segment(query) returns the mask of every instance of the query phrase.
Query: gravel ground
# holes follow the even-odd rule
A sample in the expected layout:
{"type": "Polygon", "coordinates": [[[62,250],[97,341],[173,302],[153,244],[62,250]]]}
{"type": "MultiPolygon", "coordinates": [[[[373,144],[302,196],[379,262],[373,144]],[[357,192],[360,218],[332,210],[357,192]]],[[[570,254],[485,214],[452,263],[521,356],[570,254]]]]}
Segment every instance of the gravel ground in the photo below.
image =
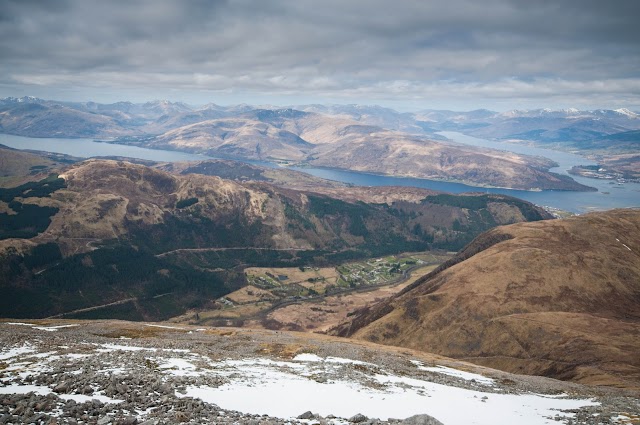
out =
{"type": "Polygon", "coordinates": [[[590,399],[598,403],[573,410],[571,418],[560,416],[552,417],[553,423],[581,424],[640,423],[640,404],[638,395],[614,389],[588,387],[544,378],[513,375],[427,354],[311,334],[235,329],[223,329],[107,321],[79,322],[69,321],[25,322],[0,322],[0,424],[158,424],[181,423],[254,424],[383,424],[387,423],[436,424],[441,423],[425,415],[419,417],[381,420],[358,414],[347,417],[320,416],[303,404],[295,406],[297,414],[290,418],[280,418],[225,409],[189,395],[189,389],[206,387],[217,388],[232,382],[245,382],[236,374],[244,372],[236,365],[251,358],[252,365],[266,363],[275,371],[290,371],[292,359],[307,357],[316,363],[297,363],[293,365],[308,372],[305,377],[319,383],[349,381],[366,388],[381,389],[374,376],[394,376],[483,392],[486,398],[495,394],[568,394],[569,398],[590,399]],[[425,367],[436,365],[460,369],[488,377],[489,385],[480,377],[458,377],[432,371],[425,367]]]}

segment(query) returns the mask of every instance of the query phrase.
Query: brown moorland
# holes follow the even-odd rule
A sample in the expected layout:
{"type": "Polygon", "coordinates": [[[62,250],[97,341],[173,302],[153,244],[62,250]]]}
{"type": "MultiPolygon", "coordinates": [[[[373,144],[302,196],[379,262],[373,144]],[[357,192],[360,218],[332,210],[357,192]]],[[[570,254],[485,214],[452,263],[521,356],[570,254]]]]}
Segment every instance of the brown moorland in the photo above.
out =
{"type": "Polygon", "coordinates": [[[349,320],[332,330],[333,334],[436,353],[511,372],[546,376],[588,384],[640,388],[640,228],[640,210],[628,209],[596,213],[560,220],[518,224],[496,228],[478,237],[455,258],[435,272],[405,290],[397,296],[374,307],[362,309],[349,320]]]}

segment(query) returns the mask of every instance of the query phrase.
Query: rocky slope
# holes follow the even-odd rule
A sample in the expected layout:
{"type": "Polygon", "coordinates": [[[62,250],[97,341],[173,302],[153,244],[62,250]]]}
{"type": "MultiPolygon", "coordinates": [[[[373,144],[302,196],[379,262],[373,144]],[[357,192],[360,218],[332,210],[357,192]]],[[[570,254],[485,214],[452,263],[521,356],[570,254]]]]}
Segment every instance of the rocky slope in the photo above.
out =
{"type": "Polygon", "coordinates": [[[317,335],[295,333],[105,321],[63,321],[31,322],[0,322],[0,417],[4,423],[113,424],[213,423],[224,424],[355,424],[456,425],[469,423],[499,425],[522,423],[537,425],[553,423],[577,424],[632,423],[637,420],[640,408],[634,393],[613,389],[593,388],[542,378],[513,375],[434,355],[317,335]]]}
{"type": "Polygon", "coordinates": [[[348,322],[333,330],[335,334],[442,354],[513,372],[548,376],[590,384],[640,388],[640,296],[640,210],[614,210],[566,219],[499,227],[479,237],[448,264],[395,297],[372,308],[360,311],[348,322]]]}
{"type": "MultiPolygon", "coordinates": [[[[166,318],[180,314],[188,307],[221,296],[247,283],[242,268],[252,266],[316,266],[396,252],[432,249],[458,249],[480,232],[499,224],[550,218],[543,210],[521,200],[497,195],[453,195],[398,192],[394,194],[382,188],[378,197],[372,188],[349,200],[349,192],[337,196],[282,188],[263,181],[235,181],[194,173],[203,164],[194,164],[190,173],[177,175],[140,164],[109,160],[90,160],[72,165],[56,176],[14,188],[0,189],[0,282],[2,315],[41,317],[82,309],[84,317],[96,317],[96,313],[85,310],[101,304],[108,307],[100,312],[103,316],[136,319],[166,318]],[[365,195],[377,203],[364,203],[365,195]]],[[[339,187],[328,186],[327,193],[339,192],[339,187]]]]}

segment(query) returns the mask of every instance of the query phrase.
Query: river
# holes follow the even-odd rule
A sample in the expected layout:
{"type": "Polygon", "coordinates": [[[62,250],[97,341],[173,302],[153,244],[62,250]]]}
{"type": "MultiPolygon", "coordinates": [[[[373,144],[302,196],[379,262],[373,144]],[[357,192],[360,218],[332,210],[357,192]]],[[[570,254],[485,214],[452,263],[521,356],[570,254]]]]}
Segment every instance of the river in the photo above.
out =
{"type": "MultiPolygon", "coordinates": [[[[322,178],[363,186],[410,186],[454,193],[473,192],[499,193],[517,197],[534,203],[576,213],[625,207],[640,207],[640,183],[627,183],[620,185],[610,181],[573,176],[580,183],[597,188],[599,192],[545,191],[535,192],[505,189],[475,187],[459,183],[412,178],[384,176],[350,171],[309,167],[288,167],[322,178]]],[[[119,156],[166,162],[203,160],[212,158],[203,155],[97,142],[89,139],[35,138],[0,134],[0,144],[19,149],[27,149],[60,153],[86,158],[96,156],[119,156]]],[[[563,174],[574,165],[584,165],[593,163],[587,159],[567,153],[515,144],[484,140],[452,132],[442,132],[443,135],[459,143],[511,151],[524,154],[544,156],[555,161],[561,165],[552,171],[563,174]]],[[[250,163],[278,168],[278,164],[256,161],[245,161],[250,163]]]]}

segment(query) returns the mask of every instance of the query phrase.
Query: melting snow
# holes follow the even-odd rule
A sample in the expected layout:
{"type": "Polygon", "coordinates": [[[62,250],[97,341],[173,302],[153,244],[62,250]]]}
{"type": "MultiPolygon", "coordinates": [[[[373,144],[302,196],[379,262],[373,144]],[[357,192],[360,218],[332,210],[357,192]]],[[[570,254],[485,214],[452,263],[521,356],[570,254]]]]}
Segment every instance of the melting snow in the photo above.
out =
{"type": "Polygon", "coordinates": [[[307,409],[325,416],[331,414],[343,417],[349,417],[359,413],[383,419],[402,418],[421,413],[430,414],[447,425],[464,424],[484,424],[488,423],[510,425],[516,423],[526,425],[556,424],[552,418],[557,415],[570,417],[572,415],[559,411],[598,404],[590,400],[577,400],[533,394],[499,394],[448,386],[421,380],[382,374],[371,376],[376,388],[345,380],[332,380],[322,383],[299,374],[300,366],[307,372],[313,372],[316,363],[323,359],[311,354],[301,354],[293,360],[311,362],[307,365],[288,362],[278,362],[265,359],[254,359],[247,361],[224,361],[217,367],[232,366],[239,373],[227,374],[217,368],[215,372],[228,377],[229,382],[216,388],[189,386],[184,396],[196,397],[224,408],[252,414],[266,414],[283,418],[293,418],[307,409]],[[470,410],[475,413],[470,417],[470,410]]]}
{"type": "Polygon", "coordinates": [[[163,349],[162,351],[166,352],[183,353],[191,353],[191,351],[187,349],[163,349]]]}
{"type": "Polygon", "coordinates": [[[29,385],[21,385],[13,384],[6,386],[0,386],[0,394],[26,394],[30,392],[36,393],[40,395],[46,395],[52,392],[50,388],[45,386],[29,385]]]}
{"type": "Polygon", "coordinates": [[[64,325],[46,327],[34,326],[33,325],[33,329],[35,329],[47,331],[51,332],[56,331],[63,328],[73,327],[80,326],[77,324],[70,324],[68,325],[64,325]]]}
{"type": "Polygon", "coordinates": [[[57,359],[61,357],[56,355],[57,351],[52,351],[50,352],[46,352],[34,354],[29,357],[40,358],[44,358],[48,360],[57,359]]]}
{"type": "MultiPolygon", "coordinates": [[[[221,407],[251,414],[265,414],[282,418],[293,418],[308,410],[327,416],[350,417],[358,413],[383,419],[408,417],[417,414],[426,413],[449,425],[491,424],[496,425],[556,425],[555,416],[567,418],[574,415],[563,411],[599,404],[589,399],[570,399],[563,396],[550,396],[530,393],[518,394],[501,394],[487,390],[463,388],[379,372],[363,376],[363,370],[359,370],[355,379],[350,365],[373,365],[369,363],[338,357],[323,357],[309,353],[297,355],[291,362],[260,358],[212,362],[208,357],[180,349],[161,349],[112,344],[96,344],[98,354],[119,351],[147,351],[155,353],[150,359],[159,363],[158,368],[168,375],[183,376],[224,376],[226,383],[217,387],[199,386],[187,386],[184,396],[196,397],[221,407]],[[326,380],[316,380],[317,376],[326,376],[326,380]]],[[[94,354],[73,353],[61,355],[52,352],[36,354],[34,345],[28,343],[0,351],[0,359],[10,363],[5,371],[20,371],[20,375],[48,371],[48,362],[56,359],[80,359],[94,354]]],[[[413,361],[418,369],[447,375],[488,385],[494,385],[494,380],[481,375],[441,366],[427,367],[418,361],[413,361]]],[[[52,392],[50,387],[31,385],[2,385],[7,381],[3,378],[0,388],[0,394],[35,392],[44,395],[52,392]]],[[[118,403],[123,402],[98,393],[91,395],[58,395],[63,399],[81,402],[97,399],[105,403],[118,403]]],[[[127,365],[99,371],[113,374],[128,373],[127,365]]]]}
{"type": "Polygon", "coordinates": [[[114,399],[109,397],[105,395],[95,394],[91,395],[71,394],[61,394],[57,395],[62,399],[67,400],[73,400],[78,403],[82,403],[96,399],[104,403],[109,403],[116,404],[124,402],[124,400],[114,399]]]}
{"type": "Polygon", "coordinates": [[[127,373],[127,369],[122,367],[114,367],[112,368],[108,368],[102,369],[97,372],[101,373],[105,373],[111,375],[123,375],[127,373]]]}
{"type": "Polygon", "coordinates": [[[632,251],[631,248],[622,242],[617,238],[616,237],[616,241],[622,244],[627,250],[632,251]]]}
{"type": "Polygon", "coordinates": [[[421,362],[417,361],[412,361],[418,368],[420,370],[438,373],[463,379],[469,381],[473,380],[480,383],[488,385],[493,385],[496,383],[493,379],[485,377],[479,374],[472,373],[459,370],[442,366],[429,367],[423,366],[421,362]]]}
{"type": "Polygon", "coordinates": [[[34,324],[19,322],[6,322],[6,324],[12,325],[25,326],[33,327],[31,328],[34,329],[52,332],[64,328],[80,326],[77,324],[60,325],[56,326],[37,326],[34,324]]]}
{"type": "Polygon", "coordinates": [[[323,358],[311,353],[303,353],[298,355],[293,358],[294,361],[307,362],[322,362],[342,364],[353,364],[362,365],[375,366],[373,364],[361,361],[343,358],[335,357],[331,357],[323,358]]]}
{"type": "Polygon", "coordinates": [[[82,358],[91,357],[92,355],[93,354],[88,354],[72,353],[68,353],[70,354],[65,354],[65,358],[66,357],[73,359],[78,359],[82,358]]]}
{"type": "Polygon", "coordinates": [[[308,353],[297,354],[293,359],[294,361],[309,362],[320,362],[324,359],[314,354],[308,353]]]}
{"type": "Polygon", "coordinates": [[[170,326],[162,325],[149,324],[145,324],[145,326],[152,327],[163,328],[168,329],[185,330],[184,328],[170,326]]]}
{"type": "Polygon", "coordinates": [[[171,358],[169,359],[161,359],[165,361],[157,367],[160,369],[167,369],[172,375],[179,376],[197,376],[202,374],[196,371],[196,366],[189,362],[183,359],[175,358],[171,358]]]}
{"type": "Polygon", "coordinates": [[[104,347],[97,350],[99,352],[109,352],[121,350],[119,351],[156,351],[156,348],[151,348],[132,346],[113,344],[102,344],[99,346],[104,347]]]}
{"type": "Polygon", "coordinates": [[[5,360],[10,358],[19,356],[25,354],[35,352],[35,349],[27,342],[25,342],[22,347],[12,348],[8,350],[0,352],[0,360],[5,360]]]}

